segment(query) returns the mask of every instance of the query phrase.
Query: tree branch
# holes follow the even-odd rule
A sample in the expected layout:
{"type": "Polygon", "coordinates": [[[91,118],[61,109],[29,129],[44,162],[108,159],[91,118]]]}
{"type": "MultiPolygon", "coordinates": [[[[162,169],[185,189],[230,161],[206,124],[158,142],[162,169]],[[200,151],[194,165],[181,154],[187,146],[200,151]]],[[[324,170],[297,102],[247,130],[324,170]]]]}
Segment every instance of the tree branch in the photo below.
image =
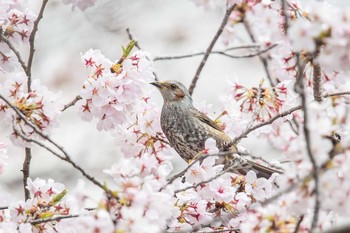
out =
{"type": "Polygon", "coordinates": [[[233,164],[220,172],[214,176],[209,179],[200,182],[196,184],[194,184],[190,186],[180,189],[174,191],[174,194],[185,191],[189,189],[194,189],[202,185],[210,182],[214,180],[223,175],[229,171],[235,168],[237,168],[237,164],[233,164]]]}
{"type": "Polygon", "coordinates": [[[32,156],[31,149],[32,148],[25,148],[25,159],[23,163],[23,167],[22,170],[23,176],[22,181],[23,179],[23,185],[25,197],[25,200],[31,199],[29,190],[27,188],[27,181],[30,175],[30,164],[32,156]]]}
{"type": "Polygon", "coordinates": [[[64,215],[52,217],[50,218],[38,219],[30,221],[28,222],[33,225],[44,223],[55,221],[58,221],[63,219],[76,218],[80,216],[80,215],[75,214],[77,215],[64,215]]]}
{"type": "Polygon", "coordinates": [[[0,42],[4,42],[10,49],[15,55],[22,68],[27,75],[26,71],[27,73],[27,67],[24,62],[19,52],[12,44],[3,34],[3,31],[1,27],[0,28],[0,42]]]}
{"type": "MultiPolygon", "coordinates": [[[[275,80],[273,79],[271,75],[268,67],[268,63],[267,59],[259,55],[259,58],[261,62],[262,63],[266,74],[271,86],[275,86],[276,84],[275,80]]],[[[248,23],[245,19],[243,22],[243,23],[248,34],[252,41],[252,42],[256,43],[256,41],[255,36],[254,36],[248,23]]]]}
{"type": "Polygon", "coordinates": [[[312,165],[313,171],[313,177],[315,184],[315,200],[314,213],[311,225],[311,232],[316,228],[318,221],[319,211],[320,207],[319,192],[319,179],[318,172],[319,168],[318,167],[311,148],[311,138],[309,129],[308,122],[309,121],[308,116],[307,99],[305,91],[303,75],[305,66],[305,64],[301,64],[300,55],[296,54],[298,70],[297,79],[295,86],[295,91],[300,95],[302,108],[304,115],[304,119],[303,130],[305,138],[307,154],[312,165]]]}
{"type": "Polygon", "coordinates": [[[192,95],[195,88],[201,72],[204,67],[209,56],[215,44],[223,31],[224,28],[228,21],[229,17],[231,13],[234,9],[236,5],[235,3],[234,5],[233,5],[227,9],[225,15],[219,28],[211,42],[205,53],[201,62],[198,68],[189,88],[189,94],[192,95]]]}
{"type": "Polygon", "coordinates": [[[43,13],[47,4],[48,0],[43,0],[42,3],[40,10],[37,17],[35,21],[34,20],[33,28],[29,37],[30,50],[29,53],[26,72],[28,78],[27,83],[28,81],[28,92],[31,92],[31,70],[34,54],[35,50],[34,46],[36,33],[37,32],[39,23],[43,16],[43,13]]]}
{"type": "MultiPolygon", "coordinates": [[[[65,155],[63,156],[54,151],[53,150],[42,143],[36,140],[26,137],[19,132],[15,129],[14,128],[15,133],[24,140],[28,142],[30,142],[36,144],[41,147],[45,149],[54,155],[58,158],[70,164],[76,169],[86,178],[94,184],[102,189],[108,193],[111,194],[112,192],[107,189],[103,184],[98,181],[92,176],[89,174],[81,167],[72,160],[69,155],[64,151],[62,147],[58,147],[58,149],[65,155]]],[[[46,138],[47,140],[49,139],[47,138],[46,138]]]]}
{"type": "Polygon", "coordinates": [[[318,56],[320,52],[320,46],[322,45],[317,45],[316,51],[312,54],[311,65],[312,63],[313,73],[313,93],[314,99],[318,102],[322,102],[321,77],[321,68],[320,64],[316,61],[315,60],[318,56]]]}
{"type": "Polygon", "coordinates": [[[65,105],[64,106],[62,110],[61,110],[62,112],[71,107],[75,105],[76,103],[77,102],[83,98],[79,95],[77,95],[73,100],[65,105]]]}
{"type": "Polygon", "coordinates": [[[301,215],[298,220],[294,230],[294,233],[298,233],[301,225],[302,220],[303,222],[304,216],[305,215],[301,215]]]}
{"type": "MultiPolygon", "coordinates": [[[[247,58],[251,58],[257,56],[266,52],[277,46],[277,44],[275,44],[273,45],[268,47],[262,50],[257,51],[257,52],[244,55],[232,55],[227,53],[228,50],[226,49],[222,51],[216,50],[218,51],[211,51],[210,54],[216,54],[225,56],[231,58],[236,59],[247,58]]],[[[156,57],[152,60],[154,61],[171,60],[189,58],[197,56],[205,55],[205,52],[197,52],[199,53],[195,53],[183,55],[168,56],[160,57],[162,56],[156,57]]],[[[236,47],[237,49],[240,47],[236,47]]]]}
{"type": "MultiPolygon", "coordinates": [[[[134,38],[131,33],[129,28],[126,29],[126,30],[128,37],[129,40],[131,41],[135,41],[135,47],[139,49],[140,50],[142,50],[140,46],[138,41],[134,39],[134,38]]],[[[153,74],[155,78],[155,81],[159,81],[158,76],[154,70],[153,74]]]]}
{"type": "MultiPolygon", "coordinates": [[[[243,132],[243,133],[232,140],[227,146],[228,147],[230,147],[234,145],[244,138],[247,137],[248,134],[255,130],[264,126],[272,124],[274,121],[278,119],[289,115],[298,110],[302,109],[302,106],[300,105],[290,108],[290,109],[278,114],[271,118],[267,121],[263,122],[252,127],[243,132]]],[[[343,91],[345,92],[330,93],[326,94],[323,96],[324,98],[337,96],[350,95],[350,91],[343,91]]]]}
{"type": "Polygon", "coordinates": [[[268,120],[268,121],[263,122],[252,127],[243,132],[243,133],[232,140],[227,146],[228,147],[230,147],[234,145],[243,138],[247,137],[248,134],[255,130],[264,126],[272,124],[274,121],[280,118],[287,116],[296,111],[301,109],[301,106],[296,106],[286,111],[276,115],[268,120]]]}
{"type": "Polygon", "coordinates": [[[86,172],[72,160],[69,154],[65,151],[63,147],[59,145],[48,136],[46,135],[41,131],[34,125],[14,106],[4,97],[0,94],[0,99],[1,99],[6,102],[9,107],[14,110],[19,117],[40,136],[44,139],[48,141],[58,149],[64,156],[60,155],[40,142],[37,141],[30,138],[28,138],[18,132],[17,132],[20,137],[25,140],[29,142],[32,142],[46,149],[59,158],[69,163],[70,164],[79,171],[81,172],[81,174],[93,183],[102,189],[107,193],[112,196],[114,196],[112,191],[111,191],[93,177],[86,172]]]}

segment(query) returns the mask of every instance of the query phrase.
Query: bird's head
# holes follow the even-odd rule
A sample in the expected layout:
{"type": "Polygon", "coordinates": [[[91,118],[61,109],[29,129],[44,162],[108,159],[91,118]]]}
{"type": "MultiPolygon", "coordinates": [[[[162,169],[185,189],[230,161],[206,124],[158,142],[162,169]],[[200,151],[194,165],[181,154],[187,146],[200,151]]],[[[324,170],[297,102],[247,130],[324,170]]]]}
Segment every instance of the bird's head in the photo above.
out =
{"type": "Polygon", "coordinates": [[[171,80],[167,80],[169,81],[159,82],[152,82],[151,84],[157,87],[161,93],[163,97],[164,101],[164,103],[177,102],[192,104],[192,99],[186,87],[181,83],[177,81],[171,80]]]}

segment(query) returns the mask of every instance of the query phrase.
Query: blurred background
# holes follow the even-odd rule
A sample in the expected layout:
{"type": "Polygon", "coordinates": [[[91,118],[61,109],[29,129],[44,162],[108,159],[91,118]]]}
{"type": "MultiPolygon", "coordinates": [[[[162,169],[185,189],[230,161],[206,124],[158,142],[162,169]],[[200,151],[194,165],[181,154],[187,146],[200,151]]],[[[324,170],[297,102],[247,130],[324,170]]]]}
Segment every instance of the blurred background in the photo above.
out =
{"type": "MultiPolygon", "coordinates": [[[[96,5],[82,12],[78,9],[72,10],[71,6],[64,5],[60,0],[50,0],[39,27],[37,35],[35,55],[32,74],[33,78],[38,79],[52,91],[57,92],[61,91],[65,103],[70,102],[79,93],[87,73],[80,59],[80,54],[91,48],[101,50],[103,54],[112,60],[119,58],[121,54],[121,46],[128,44],[127,27],[144,51],[148,51],[153,57],[168,55],[179,55],[205,51],[217,30],[224,14],[225,1],[217,1],[216,6],[209,9],[198,7],[192,0],[98,0],[96,5]]],[[[96,121],[90,122],[85,122],[80,119],[76,108],[72,107],[63,113],[61,117],[60,125],[54,132],[53,138],[69,152],[73,159],[90,173],[104,181],[107,177],[100,170],[107,168],[120,157],[120,153],[115,142],[114,136],[107,132],[99,132],[96,128],[96,121]]],[[[215,105],[219,103],[219,97],[227,86],[226,79],[239,79],[242,84],[249,86],[256,85],[265,75],[262,66],[257,58],[245,59],[233,59],[217,55],[211,55],[202,73],[194,93],[194,102],[198,104],[203,101],[215,105]]],[[[31,175],[32,179],[39,177],[43,179],[52,178],[72,189],[79,178],[83,178],[74,168],[39,148],[34,148],[31,169],[31,175]]],[[[156,71],[160,80],[174,79],[181,81],[188,87],[202,58],[202,56],[185,59],[155,62],[156,71]]],[[[9,163],[4,172],[0,177],[0,185],[2,189],[10,191],[15,199],[23,197],[21,168],[24,158],[24,151],[14,147],[8,146],[9,163]]],[[[263,154],[269,157],[275,153],[272,147],[265,141],[251,137],[241,143],[254,154],[263,154]]],[[[0,128],[0,140],[10,144],[7,137],[8,133],[3,125],[0,128]]],[[[174,153],[175,171],[180,170],[185,164],[174,153]]],[[[350,5],[349,1],[339,0],[328,1],[335,5],[343,6],[350,5]]],[[[31,8],[37,13],[40,6],[41,1],[30,1],[31,8]]],[[[220,38],[214,49],[219,49],[224,47],[220,38]]],[[[242,38],[246,40],[246,44],[252,44],[242,30],[242,38]]],[[[100,191],[86,182],[92,193],[100,191]]],[[[160,93],[154,93],[162,105],[160,93]]]]}

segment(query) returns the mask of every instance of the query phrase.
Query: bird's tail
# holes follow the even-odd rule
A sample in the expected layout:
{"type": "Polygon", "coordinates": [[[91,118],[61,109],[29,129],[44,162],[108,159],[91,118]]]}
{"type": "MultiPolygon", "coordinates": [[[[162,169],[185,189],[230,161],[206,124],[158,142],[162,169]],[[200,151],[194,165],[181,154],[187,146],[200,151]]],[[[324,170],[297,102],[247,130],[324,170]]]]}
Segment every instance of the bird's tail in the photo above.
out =
{"type": "MultiPolygon", "coordinates": [[[[225,158],[225,162],[224,163],[226,168],[231,168],[232,172],[237,173],[244,175],[245,175],[251,170],[253,170],[257,175],[258,178],[263,177],[267,179],[270,178],[273,173],[282,174],[283,174],[283,170],[282,169],[272,168],[267,165],[261,164],[251,159],[246,156],[239,155],[236,151],[232,154],[231,154],[225,158]]],[[[247,155],[246,152],[245,155],[247,155]]]]}

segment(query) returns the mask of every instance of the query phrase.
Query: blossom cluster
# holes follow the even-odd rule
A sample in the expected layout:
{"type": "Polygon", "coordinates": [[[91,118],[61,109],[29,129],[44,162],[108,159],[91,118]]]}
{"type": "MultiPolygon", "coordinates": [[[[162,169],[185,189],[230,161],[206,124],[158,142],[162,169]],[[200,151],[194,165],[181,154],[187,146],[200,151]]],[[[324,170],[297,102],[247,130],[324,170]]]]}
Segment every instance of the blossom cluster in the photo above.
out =
{"type": "Polygon", "coordinates": [[[141,51],[135,52],[128,57],[120,60],[120,64],[116,64],[117,70],[113,68],[113,63],[108,59],[98,50],[91,49],[82,55],[82,61],[89,71],[89,75],[84,84],[81,95],[85,102],[80,108],[80,112],[83,120],[92,120],[95,116],[99,121],[97,127],[100,130],[111,130],[121,123],[126,121],[128,114],[133,113],[135,100],[141,99],[143,95],[143,86],[154,80],[153,67],[145,52],[141,51]]]}
{"type": "Polygon", "coordinates": [[[0,218],[0,223],[1,229],[5,230],[5,232],[23,232],[41,232],[55,229],[55,228],[58,223],[57,221],[50,221],[46,222],[42,220],[59,216],[65,216],[71,214],[74,210],[73,206],[67,202],[65,196],[67,192],[63,184],[56,183],[51,179],[46,181],[38,178],[32,181],[29,177],[27,189],[32,197],[26,201],[14,201],[9,203],[8,209],[1,211],[0,218]]]}
{"type": "Polygon", "coordinates": [[[59,98],[60,94],[55,94],[48,90],[48,88],[40,84],[40,80],[36,79],[32,83],[31,89],[28,93],[27,79],[26,75],[23,72],[13,73],[12,77],[6,80],[3,85],[0,85],[0,94],[14,107],[22,114],[21,118],[4,100],[0,100],[0,115],[2,120],[13,123],[13,132],[11,135],[12,142],[16,145],[30,147],[31,143],[27,142],[27,139],[43,139],[40,135],[35,132],[34,127],[45,134],[50,134],[53,128],[57,126],[58,122],[58,118],[61,112],[63,106],[59,98]]]}
{"type": "MultiPolygon", "coordinates": [[[[29,40],[29,36],[32,30],[33,24],[36,17],[35,13],[16,1],[4,1],[0,3],[0,29],[1,37],[3,37],[11,43],[16,45],[23,44],[28,44],[29,40]]],[[[11,51],[10,47],[4,42],[0,40],[0,72],[9,72],[14,70],[14,67],[20,65],[16,62],[17,58],[11,51]]]]}

